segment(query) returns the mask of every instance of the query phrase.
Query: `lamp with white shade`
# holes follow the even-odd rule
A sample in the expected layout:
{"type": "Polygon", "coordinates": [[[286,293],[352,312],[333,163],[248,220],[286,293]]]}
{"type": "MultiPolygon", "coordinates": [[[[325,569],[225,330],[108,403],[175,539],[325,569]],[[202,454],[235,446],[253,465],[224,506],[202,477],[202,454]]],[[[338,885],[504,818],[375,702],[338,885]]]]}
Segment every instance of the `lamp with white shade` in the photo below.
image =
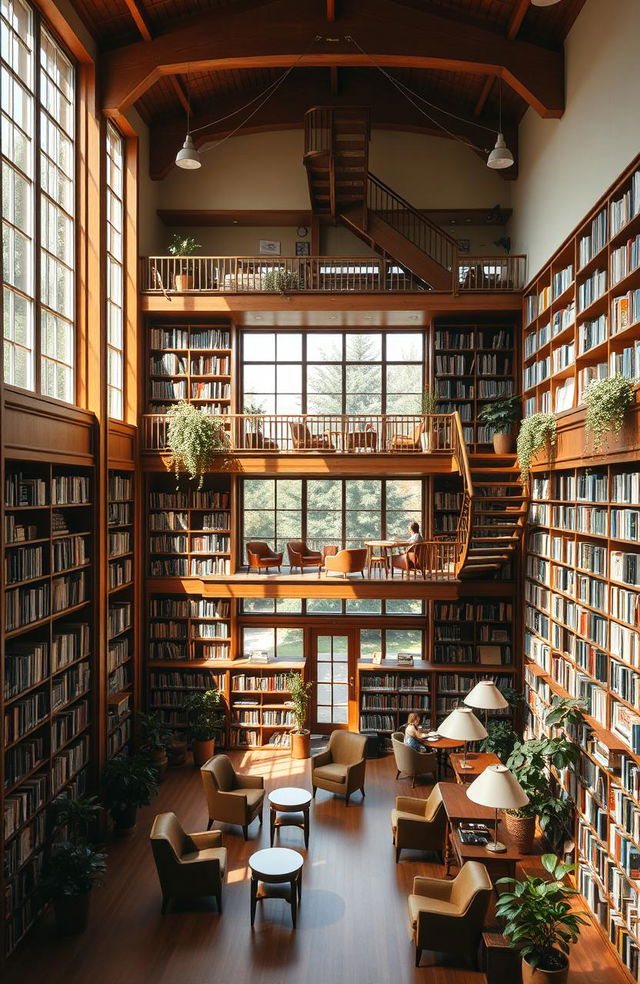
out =
{"type": "Polygon", "coordinates": [[[488,714],[488,710],[502,710],[508,707],[508,702],[492,680],[483,680],[478,682],[464,699],[464,704],[473,708],[485,710],[485,727],[487,726],[488,714]]]}
{"type": "Polygon", "coordinates": [[[484,740],[487,736],[487,731],[475,715],[470,707],[463,706],[454,709],[447,717],[438,728],[438,733],[443,737],[465,742],[465,749],[460,768],[467,769],[474,767],[469,763],[467,763],[466,742],[484,740]]]}
{"type": "Polygon", "coordinates": [[[466,795],[473,802],[479,805],[495,809],[495,819],[494,840],[486,845],[487,850],[496,853],[506,852],[506,846],[498,840],[498,809],[518,810],[528,804],[529,799],[515,777],[505,765],[490,765],[467,788],[466,795]]]}

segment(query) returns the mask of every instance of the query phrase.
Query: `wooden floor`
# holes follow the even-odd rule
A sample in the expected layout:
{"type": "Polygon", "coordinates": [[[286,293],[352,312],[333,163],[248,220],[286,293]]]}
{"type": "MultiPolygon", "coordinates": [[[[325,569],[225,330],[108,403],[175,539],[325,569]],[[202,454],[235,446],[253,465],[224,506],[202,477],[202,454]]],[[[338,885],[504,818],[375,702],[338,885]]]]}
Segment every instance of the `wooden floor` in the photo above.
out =
{"type": "MultiPolygon", "coordinates": [[[[255,850],[268,845],[268,811],[262,831],[255,822],[247,844],[233,828],[224,833],[230,865],[223,897],[224,915],[217,915],[213,901],[170,910],[163,918],[160,913],[160,893],[147,836],[155,813],[173,809],[188,831],[205,830],[207,817],[198,772],[191,767],[171,772],[151,806],[142,811],[134,835],[108,843],[109,865],[105,886],[93,892],[90,928],[84,936],[64,941],[55,938],[51,918],[46,916],[10,960],[2,979],[5,984],[142,984],[413,984],[482,984],[484,976],[444,955],[423,953],[423,967],[414,970],[414,950],[408,935],[406,899],[414,874],[443,874],[440,866],[409,858],[395,866],[388,813],[397,794],[412,795],[409,781],[394,782],[395,770],[391,757],[367,763],[366,799],[362,805],[357,793],[347,810],[343,801],[319,790],[311,812],[311,836],[304,869],[303,892],[297,931],[292,931],[289,906],[281,900],[269,900],[257,914],[254,932],[250,930],[247,857],[255,850]]],[[[569,984],[624,984],[625,980],[595,928],[589,925],[574,952],[569,984]]],[[[292,784],[309,786],[308,763],[291,761],[285,752],[255,752],[233,754],[236,766],[266,776],[267,789],[292,784]]],[[[281,844],[303,851],[301,831],[290,827],[281,833],[281,844]]],[[[413,795],[425,794],[426,787],[417,787],[413,795]]]]}

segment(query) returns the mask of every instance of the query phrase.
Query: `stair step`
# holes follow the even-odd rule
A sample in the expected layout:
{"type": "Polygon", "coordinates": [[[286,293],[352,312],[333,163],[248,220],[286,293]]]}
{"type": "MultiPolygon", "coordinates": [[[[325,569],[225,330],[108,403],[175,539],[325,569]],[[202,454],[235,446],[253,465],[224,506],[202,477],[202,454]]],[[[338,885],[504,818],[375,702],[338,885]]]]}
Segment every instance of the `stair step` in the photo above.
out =
{"type": "Polygon", "coordinates": [[[477,537],[472,535],[472,543],[495,543],[505,545],[510,542],[515,543],[519,543],[519,537],[499,536],[494,537],[486,536],[477,537]]]}

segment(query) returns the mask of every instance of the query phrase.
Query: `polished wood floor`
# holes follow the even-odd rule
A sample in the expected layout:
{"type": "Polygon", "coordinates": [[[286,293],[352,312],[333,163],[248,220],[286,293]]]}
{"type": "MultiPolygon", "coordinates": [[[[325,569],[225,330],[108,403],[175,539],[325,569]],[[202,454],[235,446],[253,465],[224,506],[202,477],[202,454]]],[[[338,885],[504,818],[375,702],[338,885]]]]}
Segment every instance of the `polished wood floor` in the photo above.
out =
{"type": "MultiPolygon", "coordinates": [[[[309,852],[303,850],[302,832],[292,827],[281,832],[280,844],[298,849],[305,855],[303,891],[296,932],[292,930],[288,904],[272,899],[259,908],[253,933],[250,928],[248,858],[258,848],[268,846],[268,815],[261,831],[256,821],[247,844],[236,830],[224,831],[230,868],[224,891],[222,917],[216,913],[214,901],[171,909],[163,918],[160,913],[160,893],[147,836],[155,813],[173,809],[188,831],[204,830],[207,818],[198,772],[191,767],[170,772],[152,805],[141,811],[136,831],[129,837],[108,842],[109,868],[104,887],[93,892],[90,928],[82,937],[62,941],[55,938],[51,917],[46,917],[9,961],[3,984],[45,981],[49,984],[288,984],[482,984],[485,978],[451,956],[424,953],[422,968],[413,968],[414,952],[408,933],[406,899],[414,874],[443,874],[440,866],[410,857],[395,865],[388,813],[397,794],[412,795],[409,781],[396,782],[392,757],[368,762],[365,804],[356,794],[347,810],[343,801],[319,790],[312,809],[309,852]]],[[[588,927],[573,954],[570,984],[624,984],[625,980],[594,926],[588,927]]],[[[292,762],[284,752],[235,753],[235,766],[265,775],[268,789],[284,785],[309,785],[308,763],[292,762]]],[[[426,788],[417,787],[413,795],[425,794],[426,788]]]]}

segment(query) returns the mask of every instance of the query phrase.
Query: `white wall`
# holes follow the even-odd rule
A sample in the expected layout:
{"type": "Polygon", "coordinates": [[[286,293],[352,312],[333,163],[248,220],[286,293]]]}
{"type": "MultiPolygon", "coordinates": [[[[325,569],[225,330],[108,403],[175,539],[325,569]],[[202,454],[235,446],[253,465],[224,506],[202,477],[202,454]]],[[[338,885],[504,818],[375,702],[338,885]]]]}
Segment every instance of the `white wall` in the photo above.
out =
{"type": "Polygon", "coordinates": [[[566,41],[566,111],[561,120],[543,120],[530,108],[521,123],[519,138],[519,178],[513,190],[513,216],[511,228],[514,252],[526,252],[529,256],[529,274],[533,276],[640,150],[640,0],[587,0],[566,41]]]}
{"type": "Polygon", "coordinates": [[[138,255],[154,255],[166,253],[167,231],[157,216],[159,189],[157,182],[149,181],[149,128],[134,109],[130,109],[127,114],[129,121],[134,128],[138,136],[138,255]]]}

